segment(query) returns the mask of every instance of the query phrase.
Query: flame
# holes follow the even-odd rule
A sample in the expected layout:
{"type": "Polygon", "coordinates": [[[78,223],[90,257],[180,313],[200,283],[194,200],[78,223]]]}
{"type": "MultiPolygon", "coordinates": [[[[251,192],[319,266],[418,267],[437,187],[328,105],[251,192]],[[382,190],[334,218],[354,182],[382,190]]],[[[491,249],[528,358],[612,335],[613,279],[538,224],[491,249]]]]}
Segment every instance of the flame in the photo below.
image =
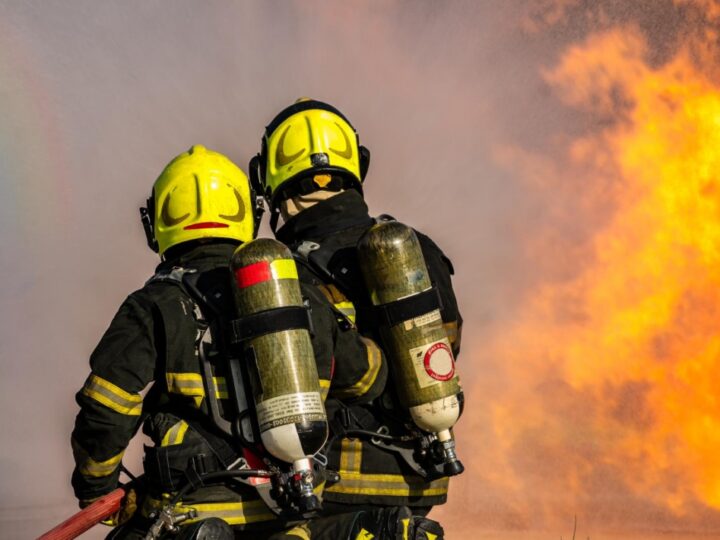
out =
{"type": "MultiPolygon", "coordinates": [[[[512,167],[522,162],[525,168],[518,171],[535,190],[558,190],[558,200],[564,201],[563,185],[571,182],[578,225],[588,220],[595,229],[582,246],[561,239],[573,231],[538,231],[527,248],[540,267],[555,264],[563,269],[537,284],[513,324],[498,331],[486,354],[506,365],[506,385],[491,405],[502,480],[489,476],[509,493],[525,493],[526,503],[518,512],[549,515],[581,508],[596,515],[611,506],[652,505],[679,519],[720,509],[720,182],[720,86],[703,61],[716,57],[717,32],[709,25],[686,40],[670,58],[656,66],[649,61],[647,40],[636,26],[608,28],[567,49],[556,66],[544,73],[545,79],[567,105],[584,111],[600,128],[569,142],[563,166],[516,149],[502,148],[497,157],[512,167]]],[[[707,21],[720,21],[720,6],[708,0],[684,1],[706,9],[707,21]]]]}

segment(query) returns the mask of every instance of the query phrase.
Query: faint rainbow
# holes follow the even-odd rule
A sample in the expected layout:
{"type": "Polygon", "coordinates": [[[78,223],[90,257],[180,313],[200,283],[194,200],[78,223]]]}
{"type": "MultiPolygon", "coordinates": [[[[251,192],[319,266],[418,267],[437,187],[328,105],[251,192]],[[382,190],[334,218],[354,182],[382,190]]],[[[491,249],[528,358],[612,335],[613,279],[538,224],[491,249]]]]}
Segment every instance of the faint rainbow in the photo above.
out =
{"type": "MultiPolygon", "coordinates": [[[[21,240],[31,239],[38,233],[48,233],[47,227],[60,226],[66,223],[70,215],[70,184],[69,163],[51,96],[40,75],[41,65],[32,49],[32,41],[37,38],[22,33],[5,21],[0,20],[0,83],[4,87],[0,91],[0,149],[0,211],[3,215],[2,222],[13,225],[12,235],[20,235],[21,240]]],[[[8,231],[0,231],[0,235],[5,235],[8,231]]]]}

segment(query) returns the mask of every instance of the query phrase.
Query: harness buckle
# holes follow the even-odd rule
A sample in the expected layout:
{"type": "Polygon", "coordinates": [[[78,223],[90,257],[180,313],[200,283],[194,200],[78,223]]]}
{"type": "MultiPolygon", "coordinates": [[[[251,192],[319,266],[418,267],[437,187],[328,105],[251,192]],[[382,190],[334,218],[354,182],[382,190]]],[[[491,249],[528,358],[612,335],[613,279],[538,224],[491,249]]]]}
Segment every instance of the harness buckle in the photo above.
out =
{"type": "Polygon", "coordinates": [[[326,455],[322,454],[321,452],[317,452],[313,457],[313,458],[322,468],[326,468],[328,463],[328,459],[326,455]]]}
{"type": "Polygon", "coordinates": [[[298,246],[296,251],[300,255],[307,261],[311,252],[317,250],[321,247],[319,243],[308,241],[302,241],[298,246]]]}
{"type": "Polygon", "coordinates": [[[352,415],[348,407],[344,407],[339,410],[340,421],[342,426],[346,431],[350,427],[352,419],[352,415]]]}
{"type": "MultiPolygon", "coordinates": [[[[389,435],[390,431],[388,427],[385,425],[381,425],[376,431],[377,434],[382,435],[389,435]]],[[[380,445],[382,441],[376,437],[372,437],[374,438],[371,438],[371,442],[376,445],[380,445]]]]}

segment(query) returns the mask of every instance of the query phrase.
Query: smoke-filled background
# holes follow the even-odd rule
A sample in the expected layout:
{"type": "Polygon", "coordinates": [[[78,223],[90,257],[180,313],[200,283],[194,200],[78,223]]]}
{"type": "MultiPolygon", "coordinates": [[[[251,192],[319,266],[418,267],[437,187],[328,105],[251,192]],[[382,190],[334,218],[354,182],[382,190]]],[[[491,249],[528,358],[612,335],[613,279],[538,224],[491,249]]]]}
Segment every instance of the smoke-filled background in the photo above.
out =
{"type": "MultiPolygon", "coordinates": [[[[365,193],[374,214],[386,212],[432,236],[454,261],[456,289],[465,321],[460,365],[468,408],[457,428],[459,452],[469,470],[452,482],[449,503],[432,514],[444,523],[449,538],[572,538],[622,538],[709,538],[720,533],[720,4],[715,0],[550,0],[333,2],[307,1],[64,1],[0,2],[0,409],[0,538],[33,538],[77,509],[68,483],[72,465],[69,436],[77,409],[73,398],[88,373],[88,356],[124,297],[152,274],[157,258],[146,246],[136,212],[165,163],[197,142],[227,154],[243,167],[258,150],[263,128],[276,113],[301,95],[328,101],[348,115],[373,155],[365,193]]],[[[139,454],[136,448],[128,464],[137,471],[139,454]]]]}

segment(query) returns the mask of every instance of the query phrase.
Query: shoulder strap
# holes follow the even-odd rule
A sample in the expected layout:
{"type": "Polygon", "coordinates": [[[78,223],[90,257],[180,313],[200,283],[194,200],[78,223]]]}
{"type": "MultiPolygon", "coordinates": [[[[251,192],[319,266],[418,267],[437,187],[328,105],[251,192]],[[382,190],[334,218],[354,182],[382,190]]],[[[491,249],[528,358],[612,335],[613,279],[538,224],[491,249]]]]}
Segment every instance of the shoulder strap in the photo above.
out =
{"type": "MultiPolygon", "coordinates": [[[[354,256],[357,243],[366,229],[360,229],[356,227],[330,236],[321,243],[310,241],[301,241],[291,246],[291,250],[297,260],[306,263],[324,279],[338,285],[346,294],[352,291],[354,283],[349,280],[354,277],[347,274],[350,266],[342,257],[337,258],[336,255],[343,250],[348,250],[348,256],[354,256]]],[[[374,223],[389,221],[395,221],[395,218],[386,213],[372,219],[374,223]]]]}
{"type": "Polygon", "coordinates": [[[184,289],[184,276],[188,274],[198,273],[196,269],[188,269],[183,267],[175,266],[169,270],[157,272],[150,278],[146,281],[146,285],[157,282],[166,282],[175,284],[184,289]]]}
{"type": "Polygon", "coordinates": [[[397,221],[394,217],[388,214],[382,214],[378,216],[374,218],[373,218],[376,224],[377,223],[391,221],[397,221]]]}
{"type": "MultiPolygon", "coordinates": [[[[249,409],[248,392],[240,364],[240,359],[230,351],[227,335],[230,324],[230,315],[226,296],[229,289],[229,276],[226,276],[228,282],[224,288],[221,276],[208,276],[210,271],[202,274],[195,269],[179,267],[174,267],[168,271],[156,273],[147,283],[158,282],[171,283],[179,287],[192,301],[195,306],[195,316],[203,330],[196,344],[210,422],[215,429],[232,438],[238,437],[244,444],[253,444],[256,438],[249,409]],[[221,415],[219,402],[215,392],[214,375],[212,365],[208,356],[208,349],[214,349],[226,359],[227,371],[226,381],[232,406],[232,419],[228,420],[221,415]]],[[[195,424],[199,423],[203,420],[195,418],[195,424]]],[[[214,448],[213,440],[208,440],[214,448]]]]}
{"type": "Polygon", "coordinates": [[[333,283],[339,287],[347,297],[352,297],[357,284],[358,275],[353,275],[355,265],[352,260],[355,255],[355,248],[361,231],[354,230],[344,234],[337,234],[326,239],[321,243],[309,241],[302,241],[290,247],[295,257],[300,263],[304,263],[326,283],[333,283]]]}

